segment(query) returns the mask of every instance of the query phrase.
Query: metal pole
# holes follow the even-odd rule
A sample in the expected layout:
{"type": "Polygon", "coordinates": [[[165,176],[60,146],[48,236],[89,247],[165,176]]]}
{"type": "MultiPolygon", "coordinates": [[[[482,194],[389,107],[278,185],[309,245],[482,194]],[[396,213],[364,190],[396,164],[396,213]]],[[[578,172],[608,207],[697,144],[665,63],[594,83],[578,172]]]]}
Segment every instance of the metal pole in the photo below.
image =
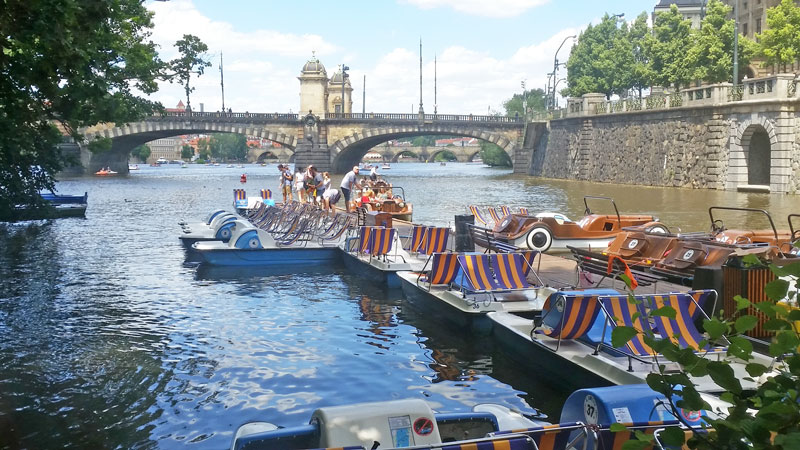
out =
{"type": "Polygon", "coordinates": [[[220,68],[219,66],[220,72],[221,81],[222,103],[222,109],[223,113],[225,112],[224,91],[224,86],[223,65],[223,56],[221,51],[220,56],[220,68]]]}
{"type": "Polygon", "coordinates": [[[437,113],[438,102],[437,101],[437,57],[435,54],[434,67],[435,68],[434,75],[434,115],[438,114],[437,113]]]}
{"type": "Polygon", "coordinates": [[[739,0],[736,0],[734,4],[734,44],[733,67],[733,86],[735,91],[738,84],[738,38],[739,30],[738,32],[739,17],[738,12],[739,4],[739,0]]]}
{"type": "Polygon", "coordinates": [[[419,110],[419,114],[424,114],[423,105],[423,100],[422,91],[423,87],[422,78],[422,41],[420,37],[419,59],[420,70],[419,74],[420,76],[420,97],[419,110]]]}
{"type": "Polygon", "coordinates": [[[365,114],[365,91],[366,75],[364,75],[363,78],[363,84],[362,103],[362,115],[365,114]]]}
{"type": "Polygon", "coordinates": [[[342,93],[341,98],[342,102],[341,109],[342,114],[342,118],[344,118],[345,108],[345,84],[344,86],[345,78],[345,69],[346,65],[342,64],[342,71],[341,69],[342,75],[341,79],[342,85],[342,93]]]}
{"type": "Polygon", "coordinates": [[[564,38],[562,42],[555,53],[554,58],[554,66],[553,75],[554,85],[552,93],[552,97],[551,106],[554,110],[556,107],[556,99],[555,80],[557,80],[557,74],[558,62],[557,57],[558,53],[561,49],[568,39],[577,37],[575,35],[571,35],[564,38]]]}

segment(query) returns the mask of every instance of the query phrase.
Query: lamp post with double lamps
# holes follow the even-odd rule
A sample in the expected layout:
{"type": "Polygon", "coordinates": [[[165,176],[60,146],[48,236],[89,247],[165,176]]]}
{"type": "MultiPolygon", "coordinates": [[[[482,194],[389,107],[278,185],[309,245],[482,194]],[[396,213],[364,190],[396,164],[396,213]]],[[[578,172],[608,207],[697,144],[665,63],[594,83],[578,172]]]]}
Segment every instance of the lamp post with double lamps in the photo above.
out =
{"type": "Polygon", "coordinates": [[[558,64],[557,56],[559,52],[568,39],[575,39],[577,35],[572,35],[564,38],[562,42],[555,53],[554,58],[554,68],[552,74],[553,84],[553,88],[551,94],[551,109],[555,109],[556,103],[556,94],[555,85],[557,78],[557,70],[559,65],[565,65],[565,63],[558,64]]]}

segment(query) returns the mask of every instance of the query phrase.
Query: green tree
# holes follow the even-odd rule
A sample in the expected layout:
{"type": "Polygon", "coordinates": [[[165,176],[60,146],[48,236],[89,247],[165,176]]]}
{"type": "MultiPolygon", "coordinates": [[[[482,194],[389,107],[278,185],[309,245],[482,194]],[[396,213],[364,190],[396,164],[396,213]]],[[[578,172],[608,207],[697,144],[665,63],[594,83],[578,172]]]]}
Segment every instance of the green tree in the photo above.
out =
{"type": "Polygon", "coordinates": [[[194,155],[194,149],[191,145],[185,144],[182,146],[181,153],[181,159],[186,160],[191,160],[191,159],[194,155]]]}
{"type": "Polygon", "coordinates": [[[55,189],[55,176],[67,162],[57,146],[62,140],[62,133],[80,141],[82,137],[77,131],[80,127],[106,122],[124,123],[134,121],[152,112],[158,105],[136,95],[133,90],[149,95],[157,90],[156,82],[163,69],[154,45],[149,39],[153,15],[142,4],[142,0],[119,0],[112,2],[77,0],[5,0],[0,11],[0,123],[0,217],[12,217],[15,205],[40,205],[38,191],[55,189]]]}
{"type": "Polygon", "coordinates": [[[456,161],[457,159],[454,153],[448,150],[443,150],[435,155],[434,157],[434,161],[437,162],[449,162],[456,161]]]}
{"type": "Polygon", "coordinates": [[[527,105],[528,112],[532,112],[537,111],[542,112],[546,110],[545,101],[545,92],[541,89],[533,89],[524,91],[522,94],[514,94],[511,99],[506,100],[503,104],[507,117],[523,116],[526,114],[523,110],[523,99],[527,105]]]}
{"type": "Polygon", "coordinates": [[[779,65],[784,72],[786,69],[786,65],[795,62],[800,56],[800,8],[791,0],[782,0],[780,4],[766,10],[766,28],[762,33],[757,35],[757,39],[760,41],[761,51],[765,58],[765,63],[779,65]]]}
{"type": "Polygon", "coordinates": [[[645,40],[650,34],[650,29],[648,25],[648,15],[643,11],[630,25],[628,33],[628,38],[630,42],[632,55],[632,64],[630,72],[630,87],[638,92],[639,99],[641,98],[643,89],[651,86],[653,75],[650,63],[650,58],[645,46],[645,40]]]}
{"type": "Polygon", "coordinates": [[[672,4],[669,11],[659,12],[654,19],[653,33],[645,39],[644,46],[650,58],[650,67],[652,71],[652,83],[661,86],[672,86],[678,89],[688,84],[693,77],[692,69],[686,56],[687,51],[691,48],[691,21],[683,18],[676,5],[672,4]]]}
{"type": "Polygon", "coordinates": [[[627,27],[619,27],[617,17],[606,14],[598,25],[589,25],[586,30],[581,33],[576,44],[571,51],[567,64],[567,75],[568,87],[564,92],[568,95],[577,97],[590,92],[604,93],[608,98],[613,94],[621,94],[629,88],[631,83],[631,68],[633,64],[633,55],[631,46],[627,36],[627,27]]]}
{"type": "Polygon", "coordinates": [[[512,163],[509,156],[502,148],[495,144],[490,142],[481,140],[480,143],[480,155],[485,165],[501,167],[511,167],[512,163]]]}
{"type": "Polygon", "coordinates": [[[175,44],[181,56],[170,61],[169,65],[173,73],[173,79],[177,79],[184,87],[187,99],[186,108],[190,111],[190,93],[196,89],[190,86],[191,74],[203,75],[205,68],[211,65],[204,54],[208,49],[207,45],[194,35],[184,34],[182,39],[178,40],[175,44]]]}
{"type": "Polygon", "coordinates": [[[212,156],[230,160],[242,161],[246,159],[248,149],[245,135],[238,134],[220,133],[212,135],[211,140],[212,156]]]}
{"type": "MultiPolygon", "coordinates": [[[[787,280],[800,278],[800,263],[795,262],[784,266],[769,264],[769,268],[778,279],[766,285],[765,292],[769,300],[757,303],[735,296],[735,311],[724,311],[732,316],[727,319],[716,317],[704,320],[703,327],[709,339],[699,344],[712,343],[727,337],[727,354],[747,362],[746,369],[749,376],[741,380],[736,377],[727,359],[706,358],[704,353],[681,348],[671,340],[658,338],[650,332],[643,334],[644,342],[659,353],[659,357],[675,363],[682,370],[666,372],[664,363],[659,363],[659,372],[648,375],[646,384],[666,397],[675,417],[684,420],[678,408],[693,411],[712,409],[703,399],[692,381],[693,377],[709,376],[720,389],[721,399],[731,405],[719,418],[708,418],[709,432],[695,430],[695,434],[688,442],[690,448],[703,449],[800,449],[800,404],[798,400],[800,389],[800,328],[796,325],[800,317],[800,309],[788,305],[798,305],[798,287],[787,280]],[[743,335],[757,326],[759,318],[745,312],[751,308],[764,316],[763,328],[774,333],[768,344],[768,354],[776,359],[769,367],[753,360],[753,344],[743,335]],[[742,381],[752,381],[760,379],[755,390],[743,389],[742,381]]],[[[612,345],[621,346],[640,332],[630,327],[617,327],[612,332],[612,345]]],[[[662,436],[667,445],[681,446],[685,439],[684,430],[676,428],[665,432],[662,436]]],[[[650,314],[672,317],[677,313],[672,307],[664,307],[650,314]]],[[[756,256],[750,255],[743,258],[745,265],[763,265],[756,256]]],[[[625,448],[645,448],[633,445],[625,448]]],[[[638,301],[630,295],[629,301],[638,301]]]]}
{"type": "MultiPolygon", "coordinates": [[[[731,81],[733,64],[733,44],[734,20],[728,18],[732,8],[724,4],[719,0],[710,0],[706,7],[706,14],[702,21],[700,30],[693,33],[692,44],[686,57],[691,67],[694,79],[712,83],[731,81]]],[[[756,51],[757,45],[752,41],[740,35],[738,54],[740,68],[749,64],[750,59],[756,51]]]]}
{"type": "Polygon", "coordinates": [[[147,145],[143,144],[138,146],[131,150],[131,155],[138,159],[142,162],[146,162],[147,158],[151,155],[151,149],[147,145]]]}
{"type": "Polygon", "coordinates": [[[430,136],[417,136],[412,139],[411,142],[413,146],[419,147],[434,146],[437,139],[442,137],[430,136]]]}
{"type": "Polygon", "coordinates": [[[198,139],[198,151],[199,159],[208,160],[211,156],[211,139],[209,138],[198,139]]]}

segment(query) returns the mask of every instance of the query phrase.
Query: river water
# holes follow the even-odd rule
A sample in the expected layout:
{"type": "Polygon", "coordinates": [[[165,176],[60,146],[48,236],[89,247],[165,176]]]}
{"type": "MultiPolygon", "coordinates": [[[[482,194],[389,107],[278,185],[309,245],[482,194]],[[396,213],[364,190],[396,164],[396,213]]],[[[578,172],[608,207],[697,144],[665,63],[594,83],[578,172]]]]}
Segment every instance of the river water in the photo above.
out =
{"type": "MultiPolygon", "coordinates": [[[[467,411],[476,403],[494,402],[532,413],[538,408],[557,420],[566,388],[545,384],[495,349],[491,340],[443,328],[437,320],[406,307],[401,292],[375,286],[337,266],[306,270],[213,270],[191,263],[178,241],[179,219],[199,220],[213,209],[229,208],[241,172],[247,172],[250,195],[265,187],[277,192],[277,171],[274,164],[264,167],[145,167],[127,177],[66,179],[57,184],[61,194],[90,194],[86,218],[0,225],[0,448],[226,448],[238,424],[255,419],[290,425],[305,423],[316,407],[356,402],[405,398],[424,398],[440,411],[467,411]]],[[[797,212],[797,197],[624,186],[527,178],[477,164],[405,163],[380,171],[404,191],[414,205],[416,222],[447,224],[469,204],[527,206],[535,210],[555,210],[576,218],[582,216],[584,194],[613,196],[622,212],[656,213],[669,225],[687,230],[708,229],[708,206],[723,205],[769,209],[782,229],[787,213],[797,212]]],[[[729,219],[757,227],[758,220],[739,215],[729,219]]]]}

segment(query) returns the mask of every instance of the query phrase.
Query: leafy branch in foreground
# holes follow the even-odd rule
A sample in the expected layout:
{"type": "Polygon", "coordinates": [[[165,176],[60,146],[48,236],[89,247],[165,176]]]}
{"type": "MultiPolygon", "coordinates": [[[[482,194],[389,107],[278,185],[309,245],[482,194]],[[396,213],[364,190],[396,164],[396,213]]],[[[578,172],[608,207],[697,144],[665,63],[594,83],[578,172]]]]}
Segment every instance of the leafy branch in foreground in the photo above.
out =
{"type": "MultiPolygon", "coordinates": [[[[631,327],[616,327],[612,332],[612,346],[622,346],[638,334],[644,334],[644,341],[658,354],[654,357],[659,371],[647,375],[647,385],[667,398],[666,406],[680,422],[692,432],[688,441],[683,429],[676,427],[666,429],[661,436],[665,444],[679,446],[685,443],[692,449],[785,449],[800,448],[800,358],[798,354],[800,311],[797,307],[798,289],[795,283],[800,277],[800,261],[783,266],[767,265],[777,279],[767,284],[764,290],[769,300],[755,303],[739,296],[735,297],[736,310],[729,318],[713,317],[703,321],[706,339],[698,343],[699,349],[683,348],[672,340],[652,333],[644,333],[631,327]],[[708,376],[723,392],[719,398],[730,406],[703,417],[705,424],[699,427],[687,422],[680,410],[695,411],[712,409],[694,383],[693,378],[708,376]],[[755,361],[753,343],[745,334],[760,324],[773,334],[766,348],[773,361],[768,366],[755,361]],[[745,362],[746,377],[738,380],[728,359],[708,359],[708,345],[722,341],[727,344],[726,355],[745,362]],[[745,389],[742,382],[754,385],[754,389],[745,389]],[[754,311],[762,315],[763,320],[750,312],[754,311]]],[[[641,435],[639,441],[631,441],[622,448],[628,450],[644,448],[652,443],[652,436],[641,435]]],[[[668,306],[650,312],[651,316],[675,316],[675,309],[668,306]]],[[[746,256],[743,261],[749,265],[762,264],[755,256],[746,256]]],[[[628,301],[637,302],[631,291],[628,301]]],[[[624,426],[618,425],[614,429],[623,430],[624,426]]],[[[625,282],[630,289],[630,279],[625,282]]]]}

